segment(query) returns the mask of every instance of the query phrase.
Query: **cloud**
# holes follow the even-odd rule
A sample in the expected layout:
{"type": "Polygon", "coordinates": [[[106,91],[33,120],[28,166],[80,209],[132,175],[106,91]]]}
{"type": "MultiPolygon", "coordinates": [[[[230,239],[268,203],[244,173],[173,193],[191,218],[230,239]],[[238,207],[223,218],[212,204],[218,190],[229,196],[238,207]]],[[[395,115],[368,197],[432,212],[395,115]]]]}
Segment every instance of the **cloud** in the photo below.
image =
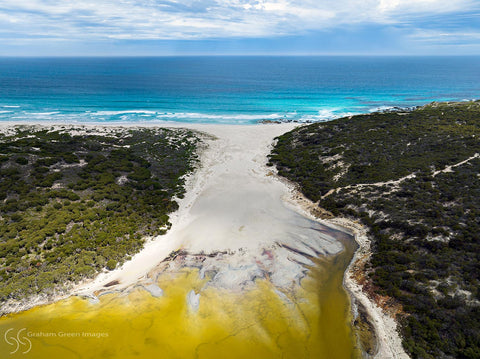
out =
{"type": "Polygon", "coordinates": [[[419,31],[416,31],[409,36],[416,41],[421,41],[431,43],[438,43],[456,45],[461,45],[466,43],[470,43],[474,44],[478,46],[480,39],[480,31],[470,31],[472,32],[458,31],[451,32],[432,30],[423,30],[419,31]]]}
{"type": "Polygon", "coordinates": [[[296,35],[310,31],[325,30],[343,26],[367,24],[385,24],[394,25],[411,24],[430,17],[478,9],[475,1],[467,0],[322,0],[181,0],[177,1],[133,0],[108,1],[102,0],[63,1],[53,0],[2,0],[0,4],[0,37],[5,38],[28,38],[29,35],[54,39],[81,40],[121,39],[168,40],[271,37],[289,35],[296,35]]]}

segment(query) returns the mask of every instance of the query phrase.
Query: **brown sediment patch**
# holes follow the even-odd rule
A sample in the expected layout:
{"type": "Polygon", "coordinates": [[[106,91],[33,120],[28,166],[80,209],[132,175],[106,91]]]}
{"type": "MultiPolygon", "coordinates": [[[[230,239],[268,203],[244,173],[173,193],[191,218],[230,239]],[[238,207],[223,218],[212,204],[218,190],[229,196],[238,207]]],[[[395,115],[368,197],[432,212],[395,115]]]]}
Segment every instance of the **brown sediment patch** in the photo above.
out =
{"type": "Polygon", "coordinates": [[[290,251],[300,255],[307,258],[311,259],[315,258],[313,256],[305,252],[287,245],[282,243],[278,243],[279,246],[284,248],[290,251]]]}
{"type": "Polygon", "coordinates": [[[120,284],[121,283],[117,280],[112,280],[114,281],[111,281],[104,285],[104,287],[109,287],[120,284]]]}
{"type": "Polygon", "coordinates": [[[368,275],[369,272],[366,266],[369,260],[370,252],[367,252],[357,256],[356,260],[351,267],[351,277],[356,283],[362,287],[362,291],[366,294],[368,298],[372,301],[386,313],[388,313],[392,318],[396,319],[405,315],[402,305],[393,298],[386,295],[379,294],[380,290],[372,282],[368,275]]]}
{"type": "Polygon", "coordinates": [[[353,323],[355,331],[361,347],[363,351],[369,355],[373,356],[377,351],[377,343],[378,341],[375,333],[375,329],[368,314],[365,307],[361,303],[357,303],[357,309],[358,313],[353,323]]]}

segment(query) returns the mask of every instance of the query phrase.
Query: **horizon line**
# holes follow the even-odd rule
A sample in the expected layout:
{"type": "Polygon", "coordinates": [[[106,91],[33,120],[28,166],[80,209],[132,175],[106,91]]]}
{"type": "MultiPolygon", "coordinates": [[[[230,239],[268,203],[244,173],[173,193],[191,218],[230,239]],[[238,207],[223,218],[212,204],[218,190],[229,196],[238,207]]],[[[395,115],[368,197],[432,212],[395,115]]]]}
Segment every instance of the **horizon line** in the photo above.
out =
{"type": "Polygon", "coordinates": [[[30,55],[0,55],[0,58],[137,58],[186,57],[480,57],[480,54],[401,54],[292,54],[287,53],[285,54],[171,54],[133,55],[123,54],[101,55],[30,55]]]}

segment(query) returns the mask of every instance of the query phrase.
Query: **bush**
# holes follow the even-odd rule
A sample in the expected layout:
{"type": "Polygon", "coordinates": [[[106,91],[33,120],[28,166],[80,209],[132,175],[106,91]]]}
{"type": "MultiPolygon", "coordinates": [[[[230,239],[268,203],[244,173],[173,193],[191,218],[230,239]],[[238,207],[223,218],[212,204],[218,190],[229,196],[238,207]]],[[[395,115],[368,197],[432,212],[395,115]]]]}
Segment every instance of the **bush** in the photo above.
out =
{"type": "Polygon", "coordinates": [[[28,159],[27,159],[24,157],[17,157],[15,160],[15,162],[21,165],[25,165],[28,164],[28,159]]]}
{"type": "Polygon", "coordinates": [[[117,265],[117,261],[113,259],[112,259],[108,260],[108,261],[106,265],[107,269],[112,270],[114,270],[115,269],[117,265]]]}

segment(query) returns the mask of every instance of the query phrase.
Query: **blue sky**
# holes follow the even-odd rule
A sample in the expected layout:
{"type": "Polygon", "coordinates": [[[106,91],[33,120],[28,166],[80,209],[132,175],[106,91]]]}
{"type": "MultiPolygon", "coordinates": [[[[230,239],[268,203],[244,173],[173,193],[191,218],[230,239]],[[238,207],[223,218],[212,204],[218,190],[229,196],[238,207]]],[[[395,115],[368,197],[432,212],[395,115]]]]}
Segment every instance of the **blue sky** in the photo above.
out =
{"type": "Polygon", "coordinates": [[[222,0],[108,0],[0,0],[0,56],[85,56],[192,55],[267,55],[434,55],[480,55],[480,0],[474,0],[222,0]]]}

